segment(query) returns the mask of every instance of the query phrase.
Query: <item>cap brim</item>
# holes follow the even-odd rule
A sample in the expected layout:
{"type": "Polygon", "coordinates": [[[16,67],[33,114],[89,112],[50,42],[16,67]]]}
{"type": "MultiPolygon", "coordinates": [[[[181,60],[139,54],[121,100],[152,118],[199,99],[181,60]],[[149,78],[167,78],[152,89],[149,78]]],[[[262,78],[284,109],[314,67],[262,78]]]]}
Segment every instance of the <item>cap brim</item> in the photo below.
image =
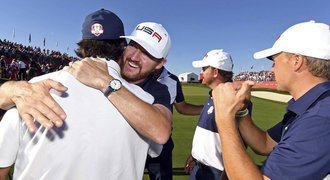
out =
{"type": "Polygon", "coordinates": [[[158,53],[157,52],[157,51],[144,40],[136,37],[134,36],[120,36],[120,38],[124,38],[129,39],[134,41],[143,47],[149,54],[158,59],[164,58],[158,53]]]}
{"type": "Polygon", "coordinates": [[[272,56],[281,52],[281,50],[273,48],[268,48],[270,49],[267,49],[254,53],[253,57],[256,59],[260,59],[265,58],[271,59],[271,55],[272,56]]]}
{"type": "Polygon", "coordinates": [[[201,60],[197,60],[192,62],[192,66],[195,68],[199,68],[208,66],[210,66],[206,64],[205,61],[201,60]]]}

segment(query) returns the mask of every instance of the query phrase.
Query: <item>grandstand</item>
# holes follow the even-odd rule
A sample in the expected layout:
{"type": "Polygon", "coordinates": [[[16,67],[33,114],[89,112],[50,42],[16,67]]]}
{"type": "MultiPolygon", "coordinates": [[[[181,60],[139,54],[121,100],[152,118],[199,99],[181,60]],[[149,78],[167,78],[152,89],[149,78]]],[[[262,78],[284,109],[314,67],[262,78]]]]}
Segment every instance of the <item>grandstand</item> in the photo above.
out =
{"type": "Polygon", "coordinates": [[[245,81],[248,80],[256,82],[253,88],[263,88],[272,89],[276,89],[276,84],[274,72],[265,70],[258,72],[250,72],[244,71],[246,72],[241,72],[237,75],[234,77],[234,81],[239,82],[245,81]]]}
{"type": "Polygon", "coordinates": [[[39,47],[25,46],[21,44],[16,42],[12,42],[5,39],[4,40],[0,39],[0,56],[4,56],[5,60],[4,67],[1,67],[1,78],[9,79],[14,80],[21,80],[19,76],[16,75],[19,67],[15,67],[15,61],[22,60],[27,66],[27,71],[28,76],[27,80],[31,79],[34,76],[41,75],[45,73],[52,72],[62,68],[63,66],[68,65],[68,63],[72,61],[77,60],[77,58],[61,52],[47,49],[43,49],[39,47]]]}

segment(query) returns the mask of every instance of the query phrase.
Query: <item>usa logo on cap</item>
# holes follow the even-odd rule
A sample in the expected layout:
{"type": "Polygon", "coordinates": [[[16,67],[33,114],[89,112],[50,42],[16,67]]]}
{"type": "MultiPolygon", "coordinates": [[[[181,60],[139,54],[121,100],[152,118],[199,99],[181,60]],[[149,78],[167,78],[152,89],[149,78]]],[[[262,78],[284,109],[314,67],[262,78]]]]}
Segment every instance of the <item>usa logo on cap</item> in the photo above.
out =
{"type": "Polygon", "coordinates": [[[99,36],[104,33],[104,30],[102,25],[98,23],[96,23],[92,25],[91,28],[91,33],[95,35],[95,36],[99,36]]]}

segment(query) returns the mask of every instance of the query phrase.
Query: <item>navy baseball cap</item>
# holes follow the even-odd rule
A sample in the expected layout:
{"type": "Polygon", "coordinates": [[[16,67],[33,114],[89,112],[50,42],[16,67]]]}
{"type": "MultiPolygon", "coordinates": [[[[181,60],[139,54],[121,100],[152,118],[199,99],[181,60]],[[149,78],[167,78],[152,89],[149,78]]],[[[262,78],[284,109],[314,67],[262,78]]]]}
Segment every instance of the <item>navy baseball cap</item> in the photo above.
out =
{"type": "Polygon", "coordinates": [[[103,40],[111,40],[118,39],[121,38],[119,37],[124,35],[124,28],[123,24],[121,20],[117,15],[110,11],[108,10],[102,9],[97,11],[90,14],[86,17],[82,27],[82,39],[103,40]]]}

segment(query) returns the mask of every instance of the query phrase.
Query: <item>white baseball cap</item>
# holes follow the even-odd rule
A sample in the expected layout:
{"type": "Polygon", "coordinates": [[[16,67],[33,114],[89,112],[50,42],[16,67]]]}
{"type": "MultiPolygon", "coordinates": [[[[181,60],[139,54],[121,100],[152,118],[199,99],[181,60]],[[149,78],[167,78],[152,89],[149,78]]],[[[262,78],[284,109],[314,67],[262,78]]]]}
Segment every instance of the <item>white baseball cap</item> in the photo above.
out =
{"type": "Polygon", "coordinates": [[[326,60],[330,60],[330,29],[328,25],[323,23],[317,23],[314,21],[308,21],[310,22],[305,22],[294,25],[289,28],[281,34],[274,44],[273,47],[265,50],[254,53],[254,58],[259,59],[268,57],[268,58],[278,53],[283,52],[294,53],[326,60]]]}
{"type": "Polygon", "coordinates": [[[192,62],[193,67],[198,68],[209,66],[226,71],[227,71],[231,72],[233,68],[233,62],[231,57],[230,54],[224,51],[222,50],[224,49],[216,49],[210,51],[204,56],[203,60],[199,60],[195,61],[192,62]]]}
{"type": "Polygon", "coordinates": [[[154,57],[159,59],[161,58],[165,58],[168,56],[171,46],[171,40],[169,35],[165,28],[160,24],[152,22],[145,22],[138,24],[131,34],[130,36],[120,36],[121,38],[125,38],[130,39],[134,41],[140,45],[149,53],[154,57]]]}

